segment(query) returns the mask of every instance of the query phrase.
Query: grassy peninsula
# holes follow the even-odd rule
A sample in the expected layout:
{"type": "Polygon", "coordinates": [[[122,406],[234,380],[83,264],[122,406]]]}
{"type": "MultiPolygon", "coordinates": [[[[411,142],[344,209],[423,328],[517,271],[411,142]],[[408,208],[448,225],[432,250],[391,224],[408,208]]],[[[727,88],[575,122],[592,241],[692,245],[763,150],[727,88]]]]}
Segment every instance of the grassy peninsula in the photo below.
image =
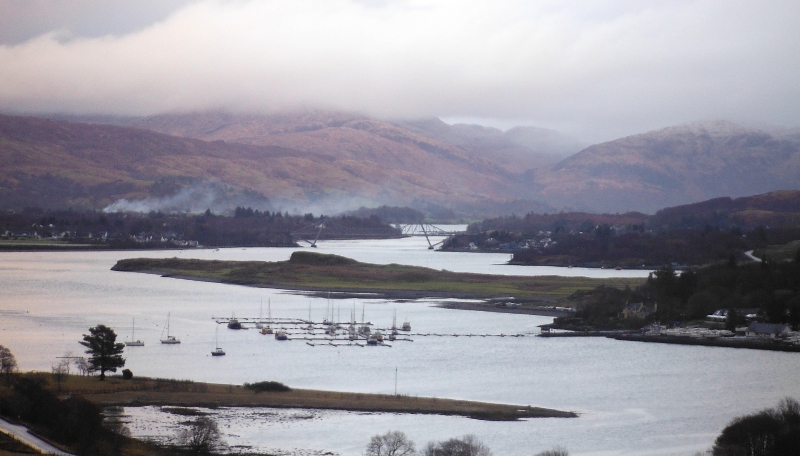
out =
{"type": "MultiPolygon", "coordinates": [[[[124,379],[117,376],[108,376],[106,381],[98,381],[96,377],[62,374],[56,375],[40,372],[6,375],[0,385],[0,417],[27,426],[36,436],[65,451],[74,454],[110,454],[145,455],[190,454],[172,445],[161,445],[128,437],[119,414],[121,406],[161,406],[163,411],[188,417],[208,414],[191,407],[255,407],[345,410],[367,412],[455,415],[484,420],[513,421],[525,418],[577,418],[577,413],[529,406],[433,398],[293,389],[275,382],[262,382],[240,386],[167,379],[141,378],[124,379]]],[[[0,454],[41,454],[7,438],[0,431],[0,454]]]]}
{"type": "Polygon", "coordinates": [[[276,262],[201,260],[191,259],[149,259],[141,258],[120,260],[112,269],[116,271],[155,273],[165,276],[252,286],[311,291],[358,292],[376,293],[395,299],[430,297],[446,297],[488,299],[502,297],[524,300],[553,300],[569,297],[577,291],[587,291],[601,285],[615,287],[638,286],[644,279],[593,279],[578,277],[541,276],[531,277],[462,273],[396,264],[382,265],[363,263],[341,256],[302,251],[296,251],[288,261],[276,262]]]}
{"type": "Polygon", "coordinates": [[[513,421],[524,418],[563,418],[578,417],[576,413],[538,407],[425,397],[293,389],[282,391],[259,392],[245,386],[216,384],[175,380],[140,378],[129,380],[121,380],[113,378],[106,382],[99,382],[92,378],[72,376],[68,382],[71,391],[79,393],[91,401],[103,406],[140,406],[151,405],[181,407],[260,407],[322,409],[398,413],[455,415],[485,420],[504,421],[513,421]]]}

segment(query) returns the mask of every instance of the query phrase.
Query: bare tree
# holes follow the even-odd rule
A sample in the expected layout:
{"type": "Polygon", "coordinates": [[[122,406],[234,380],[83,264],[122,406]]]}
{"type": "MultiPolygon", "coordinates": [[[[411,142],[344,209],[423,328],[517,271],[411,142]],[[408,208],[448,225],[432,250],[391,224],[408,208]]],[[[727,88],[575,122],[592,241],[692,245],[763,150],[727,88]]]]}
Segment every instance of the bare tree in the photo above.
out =
{"type": "Polygon", "coordinates": [[[62,359],[55,364],[51,365],[51,369],[52,375],[57,385],[57,391],[61,392],[61,385],[67,377],[69,372],[69,366],[70,362],[69,359],[62,359]]]}
{"type": "Polygon", "coordinates": [[[16,360],[14,356],[9,349],[1,345],[0,346],[0,373],[10,376],[17,368],[17,364],[16,360]]]}
{"type": "Polygon", "coordinates": [[[192,455],[210,455],[221,443],[221,439],[217,424],[212,418],[206,416],[202,416],[194,420],[189,427],[180,431],[178,438],[180,444],[189,450],[192,455]]]}
{"type": "Polygon", "coordinates": [[[66,374],[69,375],[70,373],[70,368],[71,360],[75,359],[76,358],[74,355],[73,351],[69,350],[63,354],[61,358],[65,360],[66,362],[65,366],[66,370],[66,374]]]}
{"type": "Polygon", "coordinates": [[[536,454],[536,456],[569,456],[569,452],[565,449],[561,447],[554,447],[553,449],[544,451],[536,454]]]}
{"type": "Polygon", "coordinates": [[[424,451],[422,456],[492,456],[491,450],[473,435],[466,435],[460,438],[452,438],[448,440],[439,442],[430,442],[424,451]]]}
{"type": "Polygon", "coordinates": [[[86,375],[89,369],[89,365],[87,360],[84,357],[74,358],[74,363],[79,372],[82,376],[86,375]]]}
{"type": "Polygon", "coordinates": [[[390,431],[382,435],[376,435],[372,437],[366,451],[366,456],[411,456],[416,454],[415,445],[413,441],[409,440],[405,433],[398,431],[390,431]]]}

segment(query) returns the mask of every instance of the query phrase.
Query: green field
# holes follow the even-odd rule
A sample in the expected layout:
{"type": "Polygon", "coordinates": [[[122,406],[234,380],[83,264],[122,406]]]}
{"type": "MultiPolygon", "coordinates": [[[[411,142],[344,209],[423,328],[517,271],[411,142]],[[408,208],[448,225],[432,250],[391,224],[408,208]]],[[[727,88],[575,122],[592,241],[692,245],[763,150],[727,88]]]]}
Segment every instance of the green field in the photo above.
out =
{"type": "Polygon", "coordinates": [[[395,264],[381,265],[362,263],[344,257],[306,252],[295,252],[287,262],[222,261],[179,259],[122,259],[111,269],[119,271],[158,273],[167,276],[252,286],[313,291],[358,292],[373,292],[396,298],[435,297],[477,298],[482,299],[508,297],[517,299],[552,300],[565,298],[580,290],[589,290],[601,285],[616,287],[636,286],[642,283],[643,279],[594,279],[578,277],[543,276],[532,277],[458,273],[395,264]]]}

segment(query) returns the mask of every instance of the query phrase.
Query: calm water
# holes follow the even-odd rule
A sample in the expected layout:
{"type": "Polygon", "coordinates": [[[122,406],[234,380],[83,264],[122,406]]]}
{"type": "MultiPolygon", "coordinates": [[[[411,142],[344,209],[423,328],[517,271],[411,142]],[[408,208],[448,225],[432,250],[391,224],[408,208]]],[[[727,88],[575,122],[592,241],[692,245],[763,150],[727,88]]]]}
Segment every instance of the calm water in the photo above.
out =
{"type": "MultiPolygon", "coordinates": [[[[22,370],[47,370],[65,352],[82,353],[77,342],[90,326],[102,323],[114,327],[122,339],[130,338],[131,320],[136,319],[136,338],[145,340],[146,346],[126,348],[127,365],[135,374],[236,384],[274,379],[295,387],[382,393],[394,392],[394,370],[398,371],[398,393],[525,404],[579,411],[579,419],[532,420],[512,423],[490,423],[461,418],[337,412],[223,409],[218,416],[227,443],[261,450],[282,449],[291,454],[314,454],[328,449],[343,455],[360,455],[371,435],[393,429],[403,430],[421,446],[430,441],[474,432],[499,455],[529,455],[561,444],[573,454],[690,454],[709,447],[722,427],[734,416],[771,406],[784,396],[800,397],[797,354],[621,342],[596,338],[582,339],[414,337],[414,342],[395,342],[392,348],[309,346],[301,341],[278,342],[253,330],[237,331],[220,328],[219,342],[229,355],[219,358],[210,357],[216,327],[211,316],[257,316],[262,300],[265,316],[270,301],[273,317],[309,317],[320,321],[326,312],[327,300],[272,290],[171,279],[150,275],[109,271],[117,259],[137,256],[275,260],[287,259],[294,249],[245,249],[155,252],[112,252],[0,253],[0,343],[14,351],[22,370]],[[174,347],[158,344],[168,312],[172,312],[171,330],[183,343],[174,347]]],[[[647,272],[504,266],[510,255],[432,252],[422,238],[398,240],[321,242],[318,250],[376,263],[403,263],[448,270],[523,275],[645,276],[647,272]]],[[[544,317],[447,310],[434,307],[435,301],[397,302],[363,299],[334,302],[344,320],[353,309],[381,327],[390,325],[395,310],[399,321],[410,320],[414,332],[459,333],[530,333],[551,319],[544,317]]],[[[152,409],[127,409],[135,436],[154,436],[173,432],[175,417],[152,409]]]]}

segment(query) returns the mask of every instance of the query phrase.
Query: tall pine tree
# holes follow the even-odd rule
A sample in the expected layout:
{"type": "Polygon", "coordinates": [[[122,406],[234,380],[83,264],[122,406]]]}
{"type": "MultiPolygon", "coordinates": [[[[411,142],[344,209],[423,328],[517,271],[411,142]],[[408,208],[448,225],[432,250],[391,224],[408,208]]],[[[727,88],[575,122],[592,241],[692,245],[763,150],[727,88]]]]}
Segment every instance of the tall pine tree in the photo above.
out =
{"type": "Polygon", "coordinates": [[[100,371],[100,380],[104,380],[106,371],[116,372],[117,368],[122,368],[125,364],[125,359],[121,357],[124,347],[124,343],[116,343],[116,333],[110,328],[101,324],[95,327],[89,328],[90,334],[83,334],[83,341],[79,343],[87,348],[86,353],[91,355],[88,361],[90,367],[89,371],[100,371]]]}

